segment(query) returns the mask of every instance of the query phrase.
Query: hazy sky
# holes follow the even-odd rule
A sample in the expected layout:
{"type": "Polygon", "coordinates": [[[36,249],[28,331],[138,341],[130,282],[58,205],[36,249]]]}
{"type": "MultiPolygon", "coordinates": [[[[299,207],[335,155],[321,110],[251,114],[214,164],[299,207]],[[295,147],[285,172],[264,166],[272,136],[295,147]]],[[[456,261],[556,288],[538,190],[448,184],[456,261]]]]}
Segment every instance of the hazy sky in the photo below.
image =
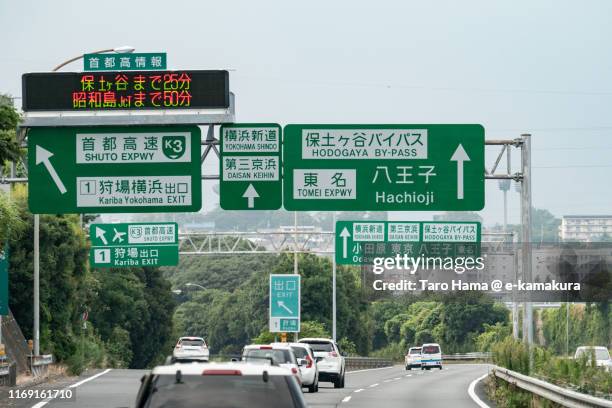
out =
{"type": "MultiPolygon", "coordinates": [[[[230,69],[230,88],[236,95],[238,122],[314,123],[479,123],[485,126],[487,138],[514,138],[525,132],[533,134],[533,204],[557,215],[583,213],[612,214],[612,51],[612,1],[559,1],[398,1],[220,1],[63,1],[0,0],[0,23],[4,36],[0,68],[0,92],[21,95],[21,73],[49,70],[60,62],[83,52],[129,44],[142,52],[167,51],[169,68],[186,69],[230,69]]],[[[495,181],[488,181],[484,217],[487,224],[502,220],[502,196],[495,181]]],[[[511,220],[518,218],[519,195],[513,189],[509,196],[511,220]]],[[[495,149],[487,150],[487,163],[495,161],[495,149]]],[[[207,196],[207,208],[217,203],[218,198],[207,196]]],[[[83,62],[77,62],[64,70],[80,70],[83,62]]],[[[414,218],[432,215],[419,213],[414,218]]]]}

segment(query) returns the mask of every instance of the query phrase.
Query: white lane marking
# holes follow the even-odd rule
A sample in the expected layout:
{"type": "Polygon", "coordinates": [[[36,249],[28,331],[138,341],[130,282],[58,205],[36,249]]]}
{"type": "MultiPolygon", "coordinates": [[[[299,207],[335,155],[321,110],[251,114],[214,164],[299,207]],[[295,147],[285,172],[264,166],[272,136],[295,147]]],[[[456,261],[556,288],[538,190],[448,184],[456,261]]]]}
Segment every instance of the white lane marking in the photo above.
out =
{"type": "Polygon", "coordinates": [[[401,377],[397,377],[393,378],[393,380],[399,380],[400,378],[401,377]]]}
{"type": "Polygon", "coordinates": [[[107,370],[85,379],[81,381],[71,385],[67,388],[74,388],[78,387],[83,384],[93,380],[111,371],[111,369],[107,369],[107,370]]]}
{"type": "Polygon", "coordinates": [[[367,372],[372,371],[388,369],[396,367],[394,366],[390,366],[388,367],[374,368],[370,369],[366,369],[351,371],[347,371],[346,374],[358,373],[363,372],[367,372]]]}
{"type": "MultiPolygon", "coordinates": [[[[95,379],[111,371],[111,369],[108,369],[104,371],[93,376],[87,378],[81,381],[64,388],[64,390],[66,390],[70,388],[75,388],[85,383],[95,379]]],[[[53,397],[50,397],[33,405],[31,408],[41,408],[46,405],[53,400],[53,397]]]]}
{"type": "Polygon", "coordinates": [[[362,392],[364,389],[358,389],[353,392],[357,393],[362,392]]]}
{"type": "Polygon", "coordinates": [[[490,408],[487,404],[482,401],[476,394],[474,390],[477,383],[482,380],[488,376],[488,373],[487,373],[476,379],[471,382],[468,389],[468,393],[470,397],[479,407],[484,408],[490,408]]]}
{"type": "Polygon", "coordinates": [[[385,380],[382,382],[387,383],[393,381],[390,379],[386,379],[388,380],[385,380]]]}
{"type": "Polygon", "coordinates": [[[412,375],[413,374],[409,374],[405,375],[405,377],[411,377],[412,375]]]}
{"type": "Polygon", "coordinates": [[[351,396],[348,396],[342,399],[343,404],[345,402],[349,402],[351,398],[351,396]]]}
{"type": "Polygon", "coordinates": [[[369,386],[371,388],[375,387],[379,385],[379,383],[376,383],[369,386]]]}

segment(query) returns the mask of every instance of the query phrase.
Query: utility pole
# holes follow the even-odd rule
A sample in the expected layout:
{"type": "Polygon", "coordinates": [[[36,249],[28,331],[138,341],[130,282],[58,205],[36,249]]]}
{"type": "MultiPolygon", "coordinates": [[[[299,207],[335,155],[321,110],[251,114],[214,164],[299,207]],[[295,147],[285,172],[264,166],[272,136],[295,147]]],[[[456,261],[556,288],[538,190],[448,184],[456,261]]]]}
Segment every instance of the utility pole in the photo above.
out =
{"type": "MultiPolygon", "coordinates": [[[[522,134],[522,150],[521,161],[522,171],[521,206],[522,240],[522,277],[525,282],[532,282],[532,273],[531,218],[531,210],[532,206],[531,197],[531,134],[522,134]]],[[[529,348],[530,362],[530,370],[532,365],[533,326],[532,303],[529,294],[528,299],[524,302],[523,331],[523,341],[526,342],[529,348]]]]}

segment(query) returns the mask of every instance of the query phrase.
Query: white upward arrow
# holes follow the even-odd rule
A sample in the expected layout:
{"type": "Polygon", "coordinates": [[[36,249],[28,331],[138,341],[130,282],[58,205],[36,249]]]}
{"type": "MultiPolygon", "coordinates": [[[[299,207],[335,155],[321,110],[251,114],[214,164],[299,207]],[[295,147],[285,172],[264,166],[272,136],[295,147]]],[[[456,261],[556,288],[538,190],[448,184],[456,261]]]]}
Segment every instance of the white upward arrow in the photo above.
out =
{"type": "Polygon", "coordinates": [[[259,197],[259,195],[252,184],[250,183],[242,196],[243,198],[247,198],[247,204],[248,208],[254,208],[254,199],[259,197]]]}
{"type": "Polygon", "coordinates": [[[284,301],[277,301],[278,308],[279,307],[284,308],[288,313],[293,314],[293,310],[292,312],[285,304],[284,301]]]}
{"type": "Polygon", "coordinates": [[[465,161],[469,161],[471,160],[460,143],[452,156],[450,160],[456,162],[457,166],[457,199],[461,200],[464,199],[464,175],[463,170],[465,161]]]}
{"type": "Polygon", "coordinates": [[[52,165],[50,161],[50,157],[54,154],[38,145],[37,144],[35,152],[36,160],[36,165],[43,163],[57,187],[61,194],[65,194],[67,191],[63,183],[52,165]]]}
{"type": "Polygon", "coordinates": [[[104,245],[108,245],[108,243],[105,237],[105,235],[106,231],[96,226],[95,231],[95,236],[102,241],[104,245]]]}
{"type": "Polygon", "coordinates": [[[340,234],[340,238],[341,237],[343,241],[343,245],[342,256],[343,258],[347,258],[348,237],[349,238],[350,237],[350,233],[346,227],[344,227],[340,234]]]}

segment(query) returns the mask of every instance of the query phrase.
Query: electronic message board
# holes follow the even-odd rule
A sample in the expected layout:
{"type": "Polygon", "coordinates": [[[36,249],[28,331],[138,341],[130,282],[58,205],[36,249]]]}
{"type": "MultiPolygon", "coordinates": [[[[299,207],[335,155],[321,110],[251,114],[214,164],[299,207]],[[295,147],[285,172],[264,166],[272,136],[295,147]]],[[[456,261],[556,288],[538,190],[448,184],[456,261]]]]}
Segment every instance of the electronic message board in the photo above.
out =
{"type": "Polygon", "coordinates": [[[229,79],[228,71],[218,70],[197,71],[133,71],[125,72],[117,71],[72,73],[27,73],[22,76],[22,89],[23,103],[22,107],[24,111],[77,111],[138,110],[189,109],[205,109],[228,108],[230,104],[229,79]]]}

